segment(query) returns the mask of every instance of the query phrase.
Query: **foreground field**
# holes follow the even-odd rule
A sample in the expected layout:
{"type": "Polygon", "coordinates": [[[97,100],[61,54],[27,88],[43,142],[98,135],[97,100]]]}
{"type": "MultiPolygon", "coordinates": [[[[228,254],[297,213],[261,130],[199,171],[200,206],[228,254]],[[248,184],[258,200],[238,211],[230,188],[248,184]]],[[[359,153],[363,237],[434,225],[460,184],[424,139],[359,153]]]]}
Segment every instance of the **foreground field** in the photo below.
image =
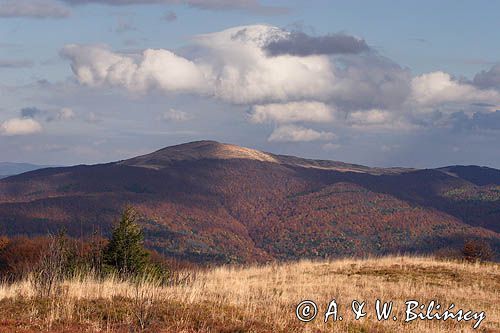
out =
{"type": "Polygon", "coordinates": [[[170,286],[160,286],[145,282],[140,283],[122,282],[111,279],[103,281],[89,277],[80,277],[64,282],[49,297],[38,297],[36,287],[29,280],[9,285],[4,283],[0,288],[0,332],[37,332],[41,330],[55,332],[125,332],[138,331],[161,332],[470,332],[476,320],[458,321],[416,320],[405,324],[405,301],[414,300],[427,304],[434,299],[443,307],[437,312],[444,312],[452,302],[457,306],[452,311],[460,310],[478,312],[485,311],[486,317],[475,332],[500,332],[500,265],[437,261],[431,258],[388,257],[362,260],[344,260],[316,262],[306,261],[287,264],[273,264],[257,267],[221,267],[199,272],[185,272],[185,278],[170,286]],[[296,318],[296,305],[303,300],[312,300],[318,305],[318,314],[314,321],[303,323],[296,318]],[[375,312],[375,299],[394,302],[394,308],[389,320],[378,321],[375,312]],[[327,304],[335,298],[343,320],[323,322],[327,304]],[[366,301],[366,317],[356,320],[350,306],[353,300],[366,301]]]}

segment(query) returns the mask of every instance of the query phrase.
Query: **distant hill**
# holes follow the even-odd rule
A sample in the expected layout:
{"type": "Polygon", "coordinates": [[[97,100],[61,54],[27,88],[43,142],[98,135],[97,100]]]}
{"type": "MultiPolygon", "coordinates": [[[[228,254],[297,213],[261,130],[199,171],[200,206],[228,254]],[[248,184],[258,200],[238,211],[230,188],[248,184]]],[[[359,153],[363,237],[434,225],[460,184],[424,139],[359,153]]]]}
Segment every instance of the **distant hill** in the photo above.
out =
{"type": "Polygon", "coordinates": [[[44,166],[25,163],[0,162],[0,179],[3,178],[13,175],[35,170],[47,167],[49,166],[44,166]]]}
{"type": "Polygon", "coordinates": [[[142,214],[147,245],[166,255],[197,262],[242,262],[347,256],[409,252],[427,253],[446,248],[460,248],[466,239],[481,239],[490,244],[496,253],[500,253],[500,181],[496,176],[500,171],[475,167],[449,167],[438,169],[375,168],[333,161],[315,160],[279,155],[212,141],[200,141],[166,148],[147,155],[108,164],[42,169],[0,180],[0,233],[37,235],[64,228],[73,235],[78,236],[98,231],[107,234],[124,205],[133,204],[142,214]]]}
{"type": "Polygon", "coordinates": [[[487,167],[471,166],[450,166],[448,167],[440,168],[439,170],[474,183],[476,185],[482,186],[487,185],[496,185],[500,184],[500,170],[495,169],[487,167]]]}

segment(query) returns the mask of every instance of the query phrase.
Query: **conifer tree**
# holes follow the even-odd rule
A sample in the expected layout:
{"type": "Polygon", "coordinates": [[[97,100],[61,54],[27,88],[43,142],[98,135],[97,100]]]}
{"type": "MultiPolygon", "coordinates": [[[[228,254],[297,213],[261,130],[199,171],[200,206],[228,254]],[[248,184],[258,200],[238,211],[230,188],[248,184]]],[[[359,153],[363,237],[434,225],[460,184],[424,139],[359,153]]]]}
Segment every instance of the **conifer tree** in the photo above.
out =
{"type": "Polygon", "coordinates": [[[148,253],[144,247],[144,237],[141,229],[137,222],[138,218],[137,212],[131,207],[126,207],[118,224],[113,229],[112,236],[109,243],[104,250],[103,257],[103,261],[104,265],[117,271],[120,275],[125,276],[135,275],[144,272],[148,264],[148,253]]]}

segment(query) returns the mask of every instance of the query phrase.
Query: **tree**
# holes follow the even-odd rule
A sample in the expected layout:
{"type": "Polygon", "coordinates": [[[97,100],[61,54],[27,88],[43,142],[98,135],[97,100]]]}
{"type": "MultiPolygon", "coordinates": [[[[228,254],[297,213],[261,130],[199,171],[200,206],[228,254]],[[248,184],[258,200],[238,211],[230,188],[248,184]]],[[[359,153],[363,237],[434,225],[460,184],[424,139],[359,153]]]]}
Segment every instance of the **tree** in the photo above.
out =
{"type": "Polygon", "coordinates": [[[103,261],[104,265],[118,271],[119,275],[126,276],[141,274],[147,268],[148,262],[148,253],[144,247],[144,237],[141,229],[137,222],[138,218],[137,212],[131,207],[126,207],[117,226],[113,228],[112,236],[108,244],[104,250],[103,257],[103,261]]]}

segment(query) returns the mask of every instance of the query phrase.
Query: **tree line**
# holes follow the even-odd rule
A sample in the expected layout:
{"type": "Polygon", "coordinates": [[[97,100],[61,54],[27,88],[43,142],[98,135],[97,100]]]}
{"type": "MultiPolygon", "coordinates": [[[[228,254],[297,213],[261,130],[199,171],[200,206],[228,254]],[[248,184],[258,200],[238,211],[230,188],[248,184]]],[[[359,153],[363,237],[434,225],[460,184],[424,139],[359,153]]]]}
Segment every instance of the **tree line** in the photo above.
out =
{"type": "Polygon", "coordinates": [[[95,234],[84,239],[77,239],[67,236],[64,230],[55,235],[40,237],[0,237],[0,276],[5,280],[17,280],[31,275],[42,284],[47,284],[41,289],[50,290],[53,280],[65,278],[76,274],[89,273],[102,277],[112,274],[124,279],[146,275],[162,280],[168,280],[170,273],[168,261],[156,252],[145,248],[144,243],[144,234],[138,222],[139,216],[135,209],[129,206],[125,208],[120,218],[115,224],[112,230],[111,236],[107,239],[95,234]]]}

